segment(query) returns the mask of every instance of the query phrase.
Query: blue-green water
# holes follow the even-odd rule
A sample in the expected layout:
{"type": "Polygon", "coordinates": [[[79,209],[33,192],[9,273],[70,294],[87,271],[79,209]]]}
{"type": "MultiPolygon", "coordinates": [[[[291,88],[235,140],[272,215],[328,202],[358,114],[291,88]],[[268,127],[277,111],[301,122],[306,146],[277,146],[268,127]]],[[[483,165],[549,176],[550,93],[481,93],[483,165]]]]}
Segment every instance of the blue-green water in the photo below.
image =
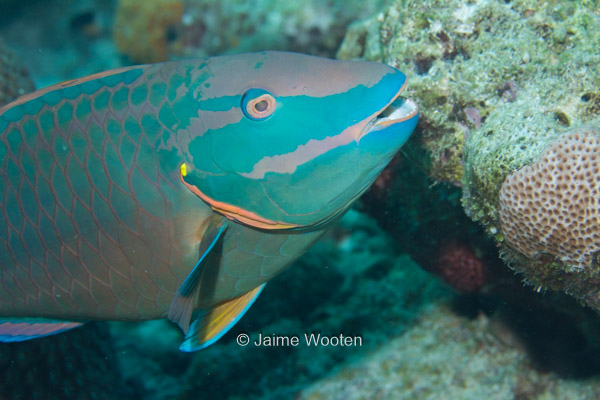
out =
{"type": "MultiPolygon", "coordinates": [[[[177,326],[165,320],[136,323],[96,322],[63,334],[27,342],[0,345],[0,399],[502,399],[600,399],[599,322],[595,313],[557,292],[536,293],[499,260],[494,242],[463,213],[460,188],[447,182],[433,181],[428,173],[432,162],[422,144],[435,120],[425,113],[412,139],[378,183],[336,227],[293,266],[270,283],[244,318],[216,344],[192,355],[178,351],[183,336],[177,326]],[[440,271],[440,264],[458,267],[440,271]]],[[[192,1],[40,0],[26,3],[0,0],[0,98],[5,101],[46,85],[121,66],[172,59],[268,49],[292,50],[334,58],[350,23],[372,16],[383,10],[389,20],[394,12],[383,1],[357,2],[192,1]]],[[[456,18],[466,18],[455,49],[449,49],[440,60],[418,51],[399,68],[415,68],[420,75],[436,76],[436,62],[459,63],[469,49],[460,47],[460,38],[499,22],[492,19],[468,20],[468,6],[488,2],[465,2],[456,18]]],[[[414,100],[425,105],[451,97],[447,93],[432,100],[433,87],[414,100]]],[[[393,32],[370,27],[385,42],[393,32]]],[[[440,29],[436,40],[445,43],[440,29]]],[[[540,23],[540,38],[547,28],[540,23]]],[[[358,42],[368,42],[366,33],[358,42]]],[[[514,2],[517,10],[524,2],[514,2]]]]}

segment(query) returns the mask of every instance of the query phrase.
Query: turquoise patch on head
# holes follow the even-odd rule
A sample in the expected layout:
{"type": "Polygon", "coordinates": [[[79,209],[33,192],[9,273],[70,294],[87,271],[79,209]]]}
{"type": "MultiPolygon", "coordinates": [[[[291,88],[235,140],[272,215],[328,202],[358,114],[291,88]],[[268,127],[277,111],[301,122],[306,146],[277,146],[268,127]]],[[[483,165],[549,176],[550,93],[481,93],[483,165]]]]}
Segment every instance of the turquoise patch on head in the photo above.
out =
{"type": "Polygon", "coordinates": [[[222,96],[203,100],[198,104],[200,104],[199,109],[206,111],[227,111],[235,107],[239,107],[240,97],[238,96],[222,96]]]}

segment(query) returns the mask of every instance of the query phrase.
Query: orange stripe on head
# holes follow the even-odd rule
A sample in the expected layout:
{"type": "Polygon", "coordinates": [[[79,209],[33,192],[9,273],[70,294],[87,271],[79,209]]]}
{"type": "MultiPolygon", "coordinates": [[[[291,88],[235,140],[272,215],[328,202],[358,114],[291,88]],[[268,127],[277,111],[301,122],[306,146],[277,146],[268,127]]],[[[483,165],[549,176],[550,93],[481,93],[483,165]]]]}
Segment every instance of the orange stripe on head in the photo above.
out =
{"type": "Polygon", "coordinates": [[[188,172],[186,164],[184,162],[180,168],[180,178],[183,183],[189,190],[211,206],[213,210],[223,215],[227,218],[233,221],[237,221],[256,228],[271,230],[277,230],[297,228],[300,226],[299,225],[270,220],[250,211],[244,209],[224,202],[220,202],[209,197],[204,194],[195,186],[188,184],[184,179],[188,172]]]}

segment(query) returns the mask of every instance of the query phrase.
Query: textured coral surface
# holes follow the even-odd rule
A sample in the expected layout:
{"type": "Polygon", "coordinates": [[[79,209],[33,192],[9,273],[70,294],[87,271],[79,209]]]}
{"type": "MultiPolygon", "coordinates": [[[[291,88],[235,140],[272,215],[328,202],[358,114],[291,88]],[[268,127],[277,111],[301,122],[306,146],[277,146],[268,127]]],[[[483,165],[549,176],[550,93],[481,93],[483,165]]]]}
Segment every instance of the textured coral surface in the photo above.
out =
{"type": "Polygon", "coordinates": [[[486,267],[484,261],[476,256],[473,250],[466,245],[452,241],[442,246],[436,259],[434,270],[444,281],[453,288],[461,292],[469,293],[478,291],[487,283],[490,277],[490,272],[486,267]]]}
{"type": "MultiPolygon", "coordinates": [[[[479,224],[496,243],[513,269],[521,273],[519,277],[539,289],[552,288],[567,292],[600,310],[600,275],[591,270],[582,275],[572,274],[573,268],[589,261],[590,252],[582,260],[580,244],[588,241],[575,225],[565,225],[563,229],[573,229],[564,236],[574,240],[572,249],[566,241],[561,252],[526,249],[523,258],[516,254],[505,244],[499,216],[500,188],[508,175],[538,159],[542,151],[564,134],[584,126],[600,126],[600,52],[600,10],[595,2],[550,0],[542,2],[529,0],[496,1],[488,0],[460,0],[440,1],[395,0],[383,13],[352,27],[338,55],[344,58],[359,57],[383,61],[406,72],[409,82],[406,95],[418,101],[421,113],[419,124],[410,142],[427,150],[428,157],[416,160],[435,181],[452,183],[462,188],[462,204],[468,216],[479,224]]],[[[416,203],[428,202],[431,197],[419,189],[416,203]]],[[[438,232],[429,230],[434,240],[439,240],[438,232]]],[[[393,214],[394,208],[379,211],[393,214]]],[[[562,197],[569,197],[567,186],[562,197]]],[[[436,215],[443,222],[444,213],[436,215]]]]}
{"type": "Polygon", "coordinates": [[[502,186],[500,193],[500,207],[499,211],[502,230],[506,241],[511,247],[531,258],[535,258],[542,253],[547,253],[557,257],[564,263],[577,269],[591,266],[594,257],[600,249],[600,138],[597,131],[590,129],[576,131],[559,137],[544,151],[536,162],[522,168],[508,176],[502,186]]]}

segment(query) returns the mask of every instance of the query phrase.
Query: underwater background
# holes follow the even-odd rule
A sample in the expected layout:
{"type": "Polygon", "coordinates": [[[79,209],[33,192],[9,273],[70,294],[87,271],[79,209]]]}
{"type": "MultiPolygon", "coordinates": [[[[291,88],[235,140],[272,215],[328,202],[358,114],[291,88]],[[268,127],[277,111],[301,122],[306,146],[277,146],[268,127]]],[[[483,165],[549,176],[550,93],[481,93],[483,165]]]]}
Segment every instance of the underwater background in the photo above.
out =
{"type": "Polygon", "coordinates": [[[600,14],[598,1],[458,0],[445,1],[377,0],[220,1],[216,0],[0,0],[0,105],[43,86],[109,69],[134,64],[271,49],[295,51],[333,58],[375,60],[395,66],[408,75],[407,96],[419,102],[421,117],[414,135],[357,205],[310,251],[267,286],[250,311],[218,343],[193,354],[178,351],[183,336],[177,326],[165,320],[136,323],[91,323],[66,333],[37,340],[0,346],[0,399],[592,399],[600,399],[600,267],[600,205],[589,199],[598,197],[600,105],[600,14]],[[260,335],[302,336],[312,333],[361,339],[348,346],[240,346],[236,340],[241,333],[256,341],[260,335]],[[592,160],[581,167],[587,175],[546,165],[546,155],[588,151],[592,160]],[[528,184],[539,189],[540,205],[518,189],[528,184]],[[543,188],[556,179],[568,184],[543,188]],[[566,207],[573,201],[587,207],[566,207]],[[545,233],[556,230],[554,242],[545,233]],[[560,226],[558,214],[569,221],[560,226]]]}

